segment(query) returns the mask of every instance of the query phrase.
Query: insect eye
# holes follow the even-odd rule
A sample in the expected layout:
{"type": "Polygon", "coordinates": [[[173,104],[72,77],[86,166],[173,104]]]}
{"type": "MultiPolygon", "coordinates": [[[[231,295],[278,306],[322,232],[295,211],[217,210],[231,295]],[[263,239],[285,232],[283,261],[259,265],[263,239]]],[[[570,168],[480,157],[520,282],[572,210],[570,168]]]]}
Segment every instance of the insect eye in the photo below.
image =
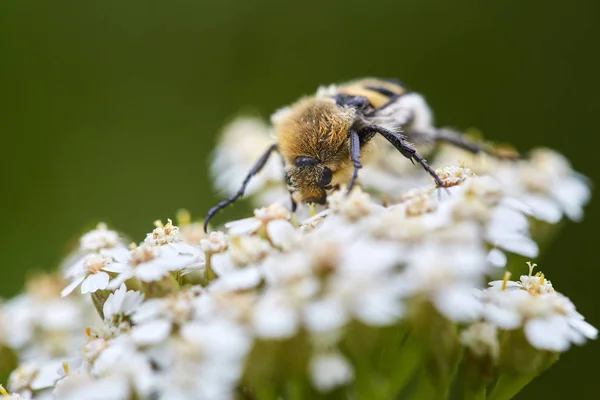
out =
{"type": "Polygon", "coordinates": [[[331,170],[329,168],[325,167],[323,171],[322,175],[320,179],[319,184],[322,188],[330,184],[332,180],[333,175],[331,170]]]}

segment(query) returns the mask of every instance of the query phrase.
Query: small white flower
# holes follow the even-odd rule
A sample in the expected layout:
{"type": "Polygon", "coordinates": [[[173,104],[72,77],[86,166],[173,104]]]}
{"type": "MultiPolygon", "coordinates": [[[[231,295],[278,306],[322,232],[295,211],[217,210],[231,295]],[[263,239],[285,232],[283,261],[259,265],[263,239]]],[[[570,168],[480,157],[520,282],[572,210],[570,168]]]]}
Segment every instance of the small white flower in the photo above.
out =
{"type": "Polygon", "coordinates": [[[81,334],[85,327],[98,322],[98,318],[89,299],[76,297],[62,298],[57,293],[55,298],[49,297],[37,298],[29,294],[22,294],[7,302],[2,306],[4,318],[8,323],[0,327],[6,345],[17,351],[23,359],[45,359],[62,356],[83,344],[83,338],[81,334]]]}
{"type": "Polygon", "coordinates": [[[300,317],[295,307],[290,303],[290,299],[284,293],[272,291],[263,295],[256,305],[252,317],[252,324],[255,330],[255,334],[259,337],[271,339],[283,339],[293,337],[296,333],[299,327],[300,317]]]}
{"type": "Polygon", "coordinates": [[[205,253],[214,254],[224,252],[227,248],[229,244],[229,237],[220,231],[211,231],[207,239],[202,239],[201,244],[201,248],[205,253]]]}
{"type": "Polygon", "coordinates": [[[327,199],[327,203],[332,212],[341,214],[351,222],[368,215],[377,210],[383,208],[373,202],[370,196],[358,187],[353,188],[351,193],[347,195],[347,188],[343,186],[338,190],[333,192],[327,199]]]}
{"type": "Polygon", "coordinates": [[[148,300],[138,307],[133,316],[133,320],[136,324],[132,330],[132,337],[139,345],[145,345],[158,343],[165,340],[170,333],[174,324],[181,325],[193,318],[195,311],[194,306],[197,293],[193,291],[184,291],[168,297],[160,299],[152,299],[148,300]]]}
{"type": "Polygon", "coordinates": [[[483,278],[486,266],[486,256],[483,250],[478,246],[469,245],[461,246],[443,246],[432,242],[417,247],[412,254],[411,259],[398,284],[402,289],[406,296],[412,297],[417,296],[422,297],[430,301],[440,313],[449,319],[459,322],[467,322],[476,319],[481,313],[481,305],[478,299],[474,296],[473,289],[479,285],[483,278]]]}
{"type": "Polygon", "coordinates": [[[451,187],[459,184],[466,180],[466,179],[475,175],[472,170],[464,166],[451,165],[446,167],[440,168],[435,171],[439,178],[442,180],[444,187],[451,187]]]}
{"type": "Polygon", "coordinates": [[[496,326],[487,322],[479,322],[473,324],[461,332],[460,337],[461,343],[468,348],[471,352],[480,357],[489,356],[494,360],[497,360],[499,355],[500,347],[498,339],[496,326]]]}
{"type": "Polygon", "coordinates": [[[204,322],[194,321],[182,325],[179,334],[155,347],[149,352],[153,362],[158,368],[158,378],[161,382],[159,399],[224,399],[233,398],[234,389],[243,371],[243,364],[245,356],[250,348],[251,341],[246,332],[239,326],[218,318],[204,322]]]}
{"type": "Polygon", "coordinates": [[[492,166],[489,170],[490,175],[498,179],[506,190],[529,207],[531,215],[540,220],[550,223],[557,223],[564,215],[571,220],[578,221],[583,217],[583,208],[589,200],[591,192],[587,178],[573,171],[567,159],[557,152],[547,149],[536,149],[529,153],[527,159],[513,162],[498,162],[490,161],[492,166]]]}
{"type": "Polygon", "coordinates": [[[55,383],[60,377],[56,371],[61,362],[57,361],[47,361],[45,362],[30,362],[23,364],[18,368],[12,372],[9,378],[8,385],[9,390],[16,392],[23,392],[29,390],[39,390],[48,388],[54,386],[55,383]]]}
{"type": "Polygon", "coordinates": [[[94,378],[88,374],[82,373],[68,376],[58,382],[53,393],[55,399],[68,400],[123,400],[131,398],[131,389],[126,378],[116,375],[103,378],[94,378]]]}
{"type": "Polygon", "coordinates": [[[120,288],[115,291],[114,293],[110,294],[103,307],[103,312],[105,323],[114,327],[118,327],[132,315],[141,305],[144,299],[144,294],[137,291],[127,291],[125,284],[121,284],[120,288]]]}
{"type": "Polygon", "coordinates": [[[282,205],[278,203],[275,203],[269,206],[254,210],[254,217],[230,222],[225,225],[230,235],[238,236],[243,235],[250,235],[258,231],[262,227],[267,227],[271,222],[281,220],[290,220],[291,216],[291,212],[282,205]]]}
{"type": "Polygon", "coordinates": [[[31,392],[27,391],[21,394],[19,393],[8,393],[0,383],[0,394],[4,400],[30,400],[32,399],[31,394],[31,392]]]}
{"type": "Polygon", "coordinates": [[[81,284],[81,294],[93,293],[98,290],[105,290],[109,285],[110,276],[107,271],[111,271],[107,267],[114,262],[113,258],[105,255],[91,253],[84,257],[81,262],[73,265],[66,273],[66,278],[71,279],[71,283],[62,291],[61,296],[67,296],[77,287],[81,284]]]}
{"type": "Polygon", "coordinates": [[[581,345],[588,339],[596,339],[599,331],[584,320],[583,316],[576,311],[574,306],[567,297],[555,291],[549,283],[544,283],[543,275],[533,277],[528,276],[525,283],[506,281],[492,283],[492,287],[482,292],[481,297],[483,301],[485,318],[502,329],[512,330],[523,327],[527,339],[532,346],[541,350],[560,352],[566,351],[572,343],[581,345]]]}
{"type": "Polygon", "coordinates": [[[80,239],[80,244],[79,248],[82,253],[98,253],[104,249],[109,249],[118,248],[123,246],[122,240],[117,232],[108,229],[105,223],[99,223],[95,229],[83,235],[80,239]]]}
{"type": "Polygon", "coordinates": [[[151,246],[147,244],[144,244],[131,250],[129,263],[125,264],[119,263],[115,263],[106,267],[104,270],[120,274],[111,281],[108,288],[114,289],[118,288],[124,282],[133,277],[145,282],[156,281],[160,280],[173,271],[183,271],[190,268],[194,268],[201,263],[199,253],[181,253],[177,248],[169,246],[151,246]]]}
{"type": "Polygon", "coordinates": [[[180,235],[179,227],[173,225],[171,220],[169,218],[167,224],[163,225],[161,221],[155,221],[156,228],[150,233],[149,233],[144,241],[144,244],[155,247],[167,246],[181,254],[197,255],[198,249],[184,242],[180,235]]]}
{"type": "MultiPolygon", "coordinates": [[[[147,357],[138,351],[133,341],[129,337],[121,336],[112,340],[108,348],[103,351],[94,363],[91,372],[92,376],[100,378],[105,378],[104,381],[111,381],[111,378],[116,378],[124,381],[128,388],[133,388],[137,394],[143,398],[147,398],[154,390],[157,383],[152,367],[147,357]]],[[[121,389],[117,392],[115,388],[115,392],[122,393],[121,389]]],[[[99,379],[100,383],[104,379],[99,379]]],[[[126,399],[130,397],[123,397],[126,399]]]]}
{"type": "Polygon", "coordinates": [[[243,267],[258,263],[266,258],[268,254],[272,251],[272,247],[267,241],[255,236],[234,236],[230,238],[230,244],[226,252],[215,254],[211,257],[211,267],[218,276],[223,276],[236,271],[243,267]]]}
{"type": "Polygon", "coordinates": [[[338,387],[343,386],[349,383],[353,380],[353,371],[352,367],[345,357],[338,353],[322,353],[312,356],[309,367],[309,371],[313,386],[321,392],[327,392],[338,387]]]}

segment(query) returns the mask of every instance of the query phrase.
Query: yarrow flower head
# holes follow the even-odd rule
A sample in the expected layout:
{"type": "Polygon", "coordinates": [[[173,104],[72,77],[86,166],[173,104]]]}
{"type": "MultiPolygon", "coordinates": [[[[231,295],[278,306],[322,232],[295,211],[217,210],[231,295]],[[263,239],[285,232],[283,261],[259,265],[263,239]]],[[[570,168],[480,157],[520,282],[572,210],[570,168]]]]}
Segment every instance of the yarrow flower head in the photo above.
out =
{"type": "Polygon", "coordinates": [[[122,247],[123,243],[119,234],[115,231],[109,230],[106,224],[100,222],[95,229],[83,235],[80,240],[79,250],[83,253],[97,253],[103,250],[114,249],[122,247]]]}
{"type": "MultiPolygon", "coordinates": [[[[564,352],[573,344],[582,345],[587,339],[596,339],[599,331],[584,320],[583,316],[577,312],[572,302],[565,296],[555,291],[549,281],[540,272],[532,277],[531,273],[526,276],[522,276],[519,282],[510,281],[507,276],[503,281],[497,281],[490,283],[491,287],[482,292],[481,296],[484,306],[484,314],[486,319],[503,329],[511,330],[522,328],[529,343],[537,349],[558,352],[564,352]]],[[[530,264],[531,272],[536,264],[530,264]]]]}
{"type": "Polygon", "coordinates": [[[61,292],[62,296],[67,296],[77,287],[81,284],[81,293],[84,294],[106,289],[109,284],[110,276],[107,271],[110,271],[109,265],[114,263],[114,258],[104,255],[91,253],[84,257],[81,263],[77,263],[67,271],[66,278],[71,279],[71,283],[61,292]]]}
{"type": "MultiPolygon", "coordinates": [[[[271,159],[246,191],[258,205],[251,217],[226,223],[221,231],[206,232],[184,211],[179,211],[176,221],[158,222],[142,241],[126,247],[121,236],[102,224],[81,238],[79,249],[64,262],[63,274],[30,281],[26,292],[0,305],[0,350],[6,350],[21,363],[10,376],[8,390],[0,389],[3,397],[46,399],[156,399],[309,398],[336,395],[352,398],[418,398],[424,393],[446,399],[455,389],[462,398],[509,398],[556,361],[558,353],[597,337],[598,333],[542,273],[533,269],[515,281],[509,280],[516,256],[537,257],[545,225],[566,216],[578,220],[590,194],[586,182],[560,155],[543,149],[527,158],[508,161],[481,156],[462,158],[445,149],[430,159],[443,187],[434,186],[420,168],[412,167],[397,151],[387,152],[383,148],[365,155],[365,173],[350,192],[344,185],[327,187],[327,203],[315,212],[310,207],[291,213],[280,160],[271,159]],[[504,271],[506,278],[485,284],[504,271]]],[[[221,137],[212,168],[218,188],[227,194],[235,193],[242,178],[271,141],[269,127],[256,120],[246,119],[232,123],[221,137]]],[[[407,94],[406,99],[423,108],[423,99],[407,94]]],[[[429,113],[426,119],[415,122],[431,130],[429,113]]]]}

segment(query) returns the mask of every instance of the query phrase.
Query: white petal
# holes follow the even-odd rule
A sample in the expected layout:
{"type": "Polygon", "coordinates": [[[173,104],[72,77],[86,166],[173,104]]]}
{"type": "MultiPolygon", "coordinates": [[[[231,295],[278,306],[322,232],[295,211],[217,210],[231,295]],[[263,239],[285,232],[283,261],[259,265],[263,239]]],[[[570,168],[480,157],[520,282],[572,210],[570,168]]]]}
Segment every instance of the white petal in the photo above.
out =
{"type": "Polygon", "coordinates": [[[538,195],[526,195],[521,198],[533,211],[535,218],[549,223],[554,224],[560,221],[562,217],[562,211],[556,202],[549,198],[538,195]]]}
{"type": "Polygon", "coordinates": [[[93,293],[99,290],[103,290],[107,288],[109,281],[110,277],[106,272],[100,271],[100,272],[90,275],[82,282],[81,289],[81,294],[93,293]]]}
{"type": "Polygon", "coordinates": [[[286,248],[293,240],[297,236],[297,232],[293,226],[289,221],[283,220],[275,220],[268,223],[266,228],[268,237],[274,245],[282,248],[286,248]]]}
{"type": "Polygon", "coordinates": [[[537,245],[534,241],[529,238],[525,236],[516,236],[514,237],[506,237],[495,240],[492,244],[505,250],[510,252],[524,256],[530,258],[536,258],[539,253],[539,249],[537,245]]]}
{"type": "Polygon", "coordinates": [[[176,250],[179,254],[183,254],[195,256],[199,256],[200,252],[199,249],[187,243],[183,242],[178,242],[176,243],[171,243],[166,246],[168,246],[176,250]]]}
{"type": "Polygon", "coordinates": [[[138,265],[134,272],[137,277],[141,280],[145,282],[156,281],[160,280],[170,272],[162,265],[155,261],[151,261],[149,262],[138,265]]]}
{"type": "Polygon", "coordinates": [[[230,256],[228,252],[223,252],[225,253],[220,253],[212,255],[210,262],[211,267],[214,272],[219,276],[223,276],[229,273],[233,272],[237,269],[233,263],[230,256]]]}
{"type": "Polygon", "coordinates": [[[591,196],[591,192],[585,178],[581,176],[576,175],[569,179],[565,178],[561,183],[561,184],[551,189],[553,195],[563,208],[567,216],[574,221],[580,221],[583,217],[583,212],[582,207],[587,204],[591,196]]]}
{"type": "Polygon", "coordinates": [[[517,282],[513,281],[509,281],[497,280],[498,281],[493,281],[488,284],[490,287],[495,288],[500,288],[506,285],[506,288],[520,288],[521,284],[517,282]]]}
{"type": "Polygon", "coordinates": [[[103,270],[108,272],[121,273],[128,272],[132,270],[132,267],[128,264],[126,263],[114,262],[103,267],[103,270]]]}
{"type": "Polygon", "coordinates": [[[165,301],[161,299],[150,299],[141,305],[133,316],[134,322],[139,324],[156,318],[160,315],[163,314],[166,309],[165,301]]]}
{"type": "Polygon", "coordinates": [[[225,228],[227,228],[229,235],[239,236],[251,234],[259,229],[262,225],[261,221],[255,218],[247,218],[242,220],[234,221],[225,224],[225,228]]]}
{"type": "Polygon", "coordinates": [[[261,272],[256,268],[247,267],[225,275],[211,282],[210,288],[213,290],[220,291],[220,290],[229,291],[244,290],[256,287],[260,282],[262,278],[261,272]]]}
{"type": "Polygon", "coordinates": [[[570,318],[568,322],[571,327],[579,332],[584,336],[589,339],[597,339],[598,335],[598,330],[593,326],[587,322],[581,319],[570,318]]]}
{"type": "Polygon", "coordinates": [[[125,294],[127,290],[124,283],[122,284],[119,289],[114,292],[110,294],[103,307],[103,314],[106,319],[110,319],[114,315],[118,313],[121,308],[123,302],[125,298],[125,294]]]}
{"type": "Polygon", "coordinates": [[[466,322],[471,321],[479,317],[482,312],[482,306],[480,302],[467,287],[450,287],[446,289],[443,289],[434,295],[433,300],[438,311],[452,321],[461,322],[466,322]]]}
{"type": "Polygon", "coordinates": [[[374,290],[370,290],[360,296],[354,306],[354,313],[359,320],[368,325],[375,326],[385,326],[393,323],[403,316],[404,312],[403,306],[394,294],[382,289],[381,291],[374,290]]]}
{"type": "Polygon", "coordinates": [[[61,296],[64,297],[68,296],[69,294],[73,292],[73,291],[85,278],[85,276],[80,276],[80,277],[74,280],[61,292],[61,296]]]}
{"type": "Polygon", "coordinates": [[[311,379],[314,387],[321,392],[327,392],[337,387],[342,386],[353,380],[353,369],[349,362],[339,353],[330,353],[328,354],[319,354],[312,357],[309,367],[311,379]]]}
{"type": "Polygon", "coordinates": [[[251,343],[247,334],[241,327],[230,322],[216,320],[209,323],[195,321],[184,324],[181,329],[180,335],[188,341],[203,346],[209,344],[204,351],[209,353],[219,359],[236,359],[243,356],[249,349],[251,343]]]}
{"type": "Polygon", "coordinates": [[[304,313],[305,320],[308,330],[315,332],[325,332],[335,330],[341,328],[347,321],[347,314],[345,309],[339,302],[332,299],[327,300],[320,300],[306,306],[304,313]]]}
{"type": "Polygon", "coordinates": [[[121,286],[124,282],[133,277],[133,270],[123,273],[119,274],[118,276],[111,280],[107,288],[107,289],[111,290],[115,290],[121,286]]]}
{"type": "Polygon", "coordinates": [[[37,373],[35,378],[31,384],[31,389],[38,390],[48,388],[53,386],[60,377],[57,371],[57,367],[62,363],[54,362],[50,362],[41,367],[37,373]]]}
{"type": "Polygon", "coordinates": [[[287,338],[292,337],[296,333],[298,326],[298,316],[295,310],[283,303],[276,296],[267,296],[262,299],[255,308],[253,315],[253,325],[257,336],[267,338],[287,338]]]}
{"type": "Polygon", "coordinates": [[[171,321],[165,320],[155,320],[138,325],[133,328],[131,333],[132,337],[137,344],[142,346],[147,345],[157,344],[165,340],[169,335],[172,327],[171,321]]]}
{"type": "Polygon", "coordinates": [[[570,347],[570,343],[565,336],[566,323],[562,317],[551,317],[546,319],[535,319],[527,322],[524,329],[526,337],[532,346],[538,349],[559,352],[564,352],[570,347]]]}
{"type": "Polygon", "coordinates": [[[483,314],[485,319],[493,323],[502,329],[511,330],[518,328],[521,324],[522,320],[521,316],[516,312],[509,310],[503,309],[495,305],[490,304],[486,304],[483,310],[483,314]]]}
{"type": "Polygon", "coordinates": [[[507,257],[504,252],[498,249],[494,248],[494,249],[490,250],[487,257],[487,261],[491,266],[498,267],[505,267],[507,262],[507,257]]]}

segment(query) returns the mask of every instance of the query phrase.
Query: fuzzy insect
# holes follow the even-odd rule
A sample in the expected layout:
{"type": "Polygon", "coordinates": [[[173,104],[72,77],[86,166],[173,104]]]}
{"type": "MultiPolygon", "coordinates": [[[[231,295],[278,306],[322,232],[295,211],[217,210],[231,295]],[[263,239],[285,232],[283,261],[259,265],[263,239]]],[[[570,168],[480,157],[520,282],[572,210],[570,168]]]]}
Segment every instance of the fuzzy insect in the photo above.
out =
{"type": "Polygon", "coordinates": [[[457,132],[434,128],[429,108],[422,96],[409,90],[400,81],[371,78],[366,78],[342,84],[319,88],[315,95],[301,98],[291,105],[275,112],[271,119],[275,134],[276,140],[257,161],[244,180],[238,192],[228,199],[222,201],[208,211],[204,224],[205,232],[210,220],[221,210],[242,197],[252,177],[259,173],[274,152],[279,152],[285,163],[285,178],[291,197],[294,211],[298,202],[325,204],[328,193],[344,183],[350,192],[356,183],[361,164],[361,154],[366,153],[373,144],[372,139],[377,135],[381,135],[405,157],[415,164],[419,164],[433,179],[438,187],[444,185],[434,170],[410,143],[429,143],[445,141],[474,153],[494,151],[475,143],[468,142],[457,132]]]}

